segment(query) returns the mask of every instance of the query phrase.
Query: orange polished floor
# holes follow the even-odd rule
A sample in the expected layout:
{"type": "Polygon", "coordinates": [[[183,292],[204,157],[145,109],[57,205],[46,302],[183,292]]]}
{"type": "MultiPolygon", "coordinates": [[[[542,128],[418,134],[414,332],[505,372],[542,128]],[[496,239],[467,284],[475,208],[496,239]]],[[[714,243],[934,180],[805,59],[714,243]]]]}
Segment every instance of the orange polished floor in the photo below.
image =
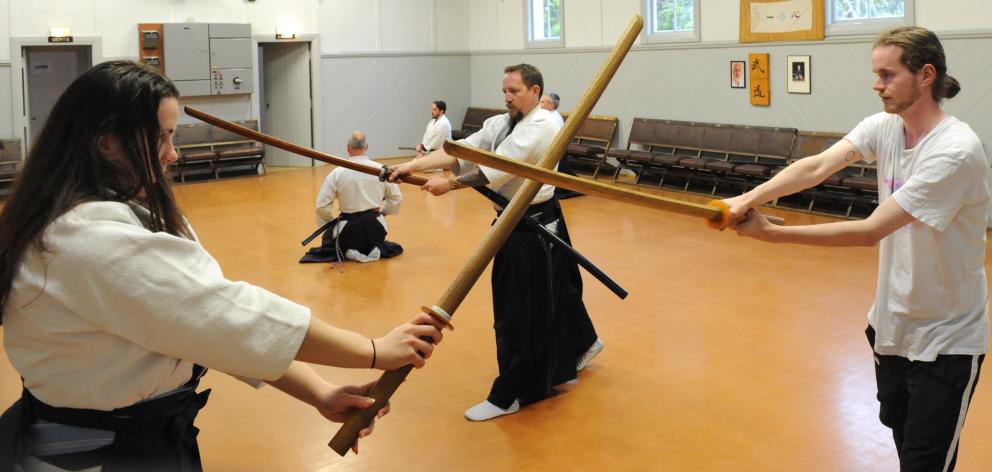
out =
{"type": "MultiPolygon", "coordinates": [[[[392,411],[361,444],[361,453],[340,458],[325,445],[338,428],[313,410],[269,387],[256,391],[219,372],[210,373],[203,384],[214,389],[209,404],[197,420],[204,465],[208,471],[550,470],[767,471],[890,471],[899,469],[890,435],[878,422],[871,354],[863,333],[876,279],[876,248],[836,249],[767,244],[707,229],[700,219],[585,197],[563,202],[575,246],[631,292],[621,301],[585,273],[585,301],[606,348],[574,385],[513,415],[477,424],[463,419],[462,411],[485,398],[496,371],[488,269],[456,313],[454,326],[425,369],[414,371],[392,399],[392,411]]],[[[316,317],[376,337],[438,299],[490,225],[491,205],[469,190],[437,199],[406,185],[402,214],[388,219],[391,239],[405,246],[402,257],[370,264],[345,263],[340,272],[328,264],[299,265],[300,241],[315,228],[312,205],[328,167],[271,172],[266,176],[176,186],[179,197],[202,240],[232,279],[250,281],[312,308],[316,317]]],[[[985,448],[992,431],[992,395],[988,379],[980,380],[962,438],[958,471],[992,469],[992,449],[985,448]]],[[[7,406],[19,395],[20,381],[4,356],[0,353],[0,404],[7,406]]],[[[318,372],[337,382],[362,382],[377,378],[377,372],[318,367],[318,372]]],[[[789,225],[828,221],[826,217],[781,211],[789,225]]]]}

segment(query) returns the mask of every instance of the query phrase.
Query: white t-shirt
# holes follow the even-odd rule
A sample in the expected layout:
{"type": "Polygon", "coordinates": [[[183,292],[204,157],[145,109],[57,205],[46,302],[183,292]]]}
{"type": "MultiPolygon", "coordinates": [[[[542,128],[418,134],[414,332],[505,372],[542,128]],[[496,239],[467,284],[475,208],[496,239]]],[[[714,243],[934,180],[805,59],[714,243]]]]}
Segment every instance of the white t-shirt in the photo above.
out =
{"type": "Polygon", "coordinates": [[[560,127],[564,125],[564,120],[562,116],[558,110],[552,110],[551,113],[554,120],[558,122],[559,126],[560,127]]]}
{"type": "Polygon", "coordinates": [[[27,252],[13,283],[4,314],[4,346],[13,366],[24,379],[24,386],[38,399],[52,406],[102,410],[124,407],[173,390],[190,379],[193,363],[239,376],[273,380],[282,376],[295,356],[309,327],[310,309],[250,284],[228,280],[210,254],[196,241],[147,230],[138,215],[144,209],[124,203],[103,201],[79,204],[47,227],[43,237],[51,253],[27,252]]]}
{"type": "Polygon", "coordinates": [[[978,355],[987,352],[989,342],[988,291],[985,269],[986,230],[990,197],[987,175],[989,165],[980,140],[968,125],[953,117],[947,116],[912,149],[905,149],[904,122],[899,116],[882,112],[866,118],[845,137],[857,147],[867,162],[877,161],[879,201],[894,198],[901,208],[917,219],[881,240],[876,299],[868,315],[869,324],[876,330],[875,352],[885,355],[899,355],[913,361],[932,361],[940,354],[978,355]]]}
{"type": "Polygon", "coordinates": [[[451,139],[451,125],[446,115],[441,115],[439,118],[431,120],[428,124],[422,138],[421,143],[428,151],[433,151],[441,148],[446,139],[451,139]]]}
{"type": "MultiPolygon", "coordinates": [[[[316,200],[317,224],[322,225],[333,219],[333,201],[337,200],[340,211],[346,213],[355,213],[372,209],[380,209],[381,213],[378,219],[385,229],[387,227],[383,215],[397,214],[404,198],[397,184],[379,181],[378,177],[338,166],[325,179],[316,200]]],[[[380,170],[383,165],[364,156],[355,156],[348,159],[352,162],[380,170]]]]}
{"type": "MultiPolygon", "coordinates": [[[[509,134],[510,117],[508,113],[491,117],[484,122],[482,129],[461,141],[482,149],[510,158],[532,164],[536,164],[548,149],[560,127],[549,112],[536,105],[514,128],[509,134]]],[[[480,167],[490,183],[488,187],[510,200],[522,184],[524,179],[499,170],[478,166],[473,163],[459,159],[456,171],[459,175],[471,172],[480,167]]],[[[544,184],[533,200],[533,204],[545,202],[553,196],[554,186],[544,184]]]]}

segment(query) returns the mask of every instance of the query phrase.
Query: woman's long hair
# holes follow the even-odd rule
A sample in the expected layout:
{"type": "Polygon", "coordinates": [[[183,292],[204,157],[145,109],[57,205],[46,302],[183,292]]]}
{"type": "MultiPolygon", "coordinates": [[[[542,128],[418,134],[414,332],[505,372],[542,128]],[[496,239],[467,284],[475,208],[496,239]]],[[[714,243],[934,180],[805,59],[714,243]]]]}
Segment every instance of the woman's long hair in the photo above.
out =
{"type": "Polygon", "coordinates": [[[178,89],[156,69],[128,61],[113,61],[100,64],[86,71],[71,84],[55,104],[44,127],[29,153],[13,191],[0,216],[0,325],[13,282],[26,252],[32,247],[39,252],[47,252],[43,237],[46,227],[80,202],[105,200],[123,202],[137,199],[143,190],[142,201],[150,213],[149,230],[185,237],[190,236],[172,193],[169,179],[157,158],[161,133],[158,112],[161,101],[168,97],[179,98],[178,89]],[[123,150],[124,159],[108,159],[98,150],[98,140],[105,136],[116,137],[123,150]]]}

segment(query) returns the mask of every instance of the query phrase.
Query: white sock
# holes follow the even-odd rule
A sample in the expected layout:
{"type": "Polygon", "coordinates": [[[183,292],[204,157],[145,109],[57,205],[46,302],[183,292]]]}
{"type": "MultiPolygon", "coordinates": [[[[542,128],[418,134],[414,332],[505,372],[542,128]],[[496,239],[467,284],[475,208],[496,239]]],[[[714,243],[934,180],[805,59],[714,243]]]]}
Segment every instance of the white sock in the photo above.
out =
{"type": "Polygon", "coordinates": [[[519,401],[515,399],[508,409],[503,409],[493,404],[486,400],[466,410],[464,414],[467,419],[471,421],[483,421],[517,412],[519,409],[519,401]]]}
{"type": "Polygon", "coordinates": [[[350,260],[359,262],[363,263],[370,262],[369,258],[363,254],[354,249],[348,249],[345,253],[345,258],[350,260]]]}
{"type": "Polygon", "coordinates": [[[381,252],[378,247],[374,247],[370,252],[368,256],[368,259],[370,262],[379,260],[381,256],[381,252]]]}

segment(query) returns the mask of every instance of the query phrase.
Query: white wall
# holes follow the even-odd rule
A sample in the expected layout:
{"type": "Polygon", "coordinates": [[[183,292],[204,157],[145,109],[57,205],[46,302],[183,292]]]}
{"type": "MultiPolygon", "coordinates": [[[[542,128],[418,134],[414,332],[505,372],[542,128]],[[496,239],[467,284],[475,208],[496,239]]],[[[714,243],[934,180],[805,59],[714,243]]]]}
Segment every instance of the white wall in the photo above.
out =
{"type": "Polygon", "coordinates": [[[13,109],[11,91],[11,67],[0,62],[0,137],[11,137],[15,136],[12,123],[13,109]]]}
{"type": "Polygon", "coordinates": [[[991,27],[990,18],[992,18],[992,3],[987,0],[915,0],[916,14],[916,24],[937,31],[987,29],[991,27]]]}
{"type": "MultiPolygon", "coordinates": [[[[10,58],[9,42],[12,19],[9,14],[10,10],[9,0],[0,0],[0,28],[0,65],[9,62],[10,58]]],[[[4,89],[0,89],[0,94],[1,96],[4,89]]]]}
{"type": "Polygon", "coordinates": [[[393,52],[464,51],[468,50],[468,27],[466,23],[467,7],[464,0],[332,0],[319,2],[318,11],[322,54],[393,52]]]}

